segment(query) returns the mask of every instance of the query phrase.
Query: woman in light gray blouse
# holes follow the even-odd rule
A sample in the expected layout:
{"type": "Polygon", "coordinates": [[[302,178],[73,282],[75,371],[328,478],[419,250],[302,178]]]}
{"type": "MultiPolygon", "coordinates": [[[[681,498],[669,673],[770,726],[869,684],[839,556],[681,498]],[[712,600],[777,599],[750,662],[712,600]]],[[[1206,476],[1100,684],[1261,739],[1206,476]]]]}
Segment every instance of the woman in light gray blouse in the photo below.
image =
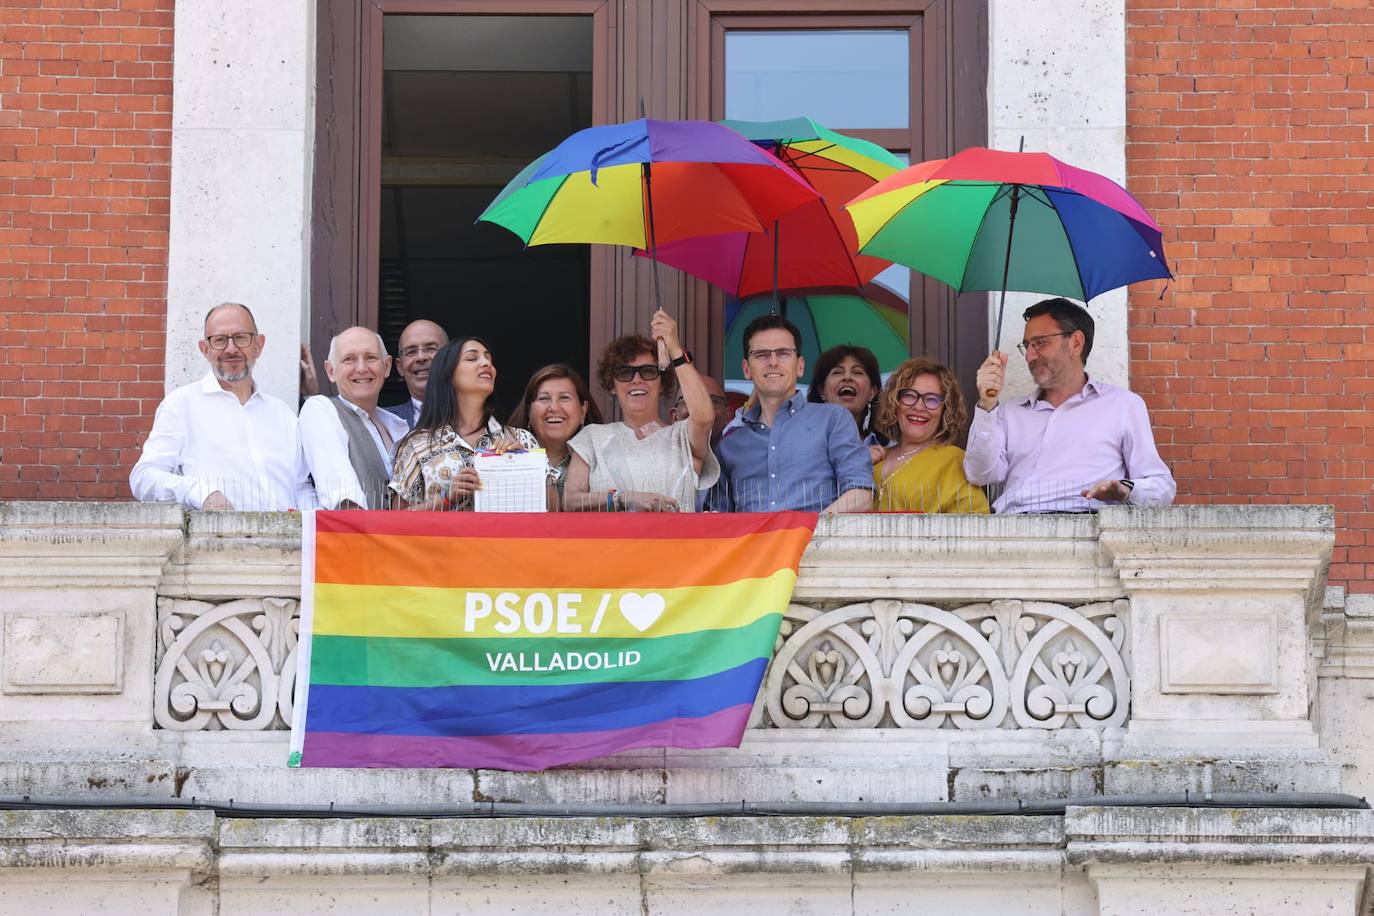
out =
{"type": "Polygon", "coordinates": [[[573,454],[565,485],[564,508],[570,511],[695,511],[697,491],[714,485],[719,475],[719,465],[709,446],[714,407],[688,352],[681,346],[676,322],[660,309],[654,316],[650,332],[666,345],[671,365],[666,373],[659,369],[654,341],[638,335],[623,336],[606,345],[597,364],[597,377],[604,388],[616,396],[622,421],[585,426],[569,444],[573,454]],[[666,425],[659,414],[663,400],[672,394],[676,385],[680,385],[689,416],[685,420],[666,425]]]}

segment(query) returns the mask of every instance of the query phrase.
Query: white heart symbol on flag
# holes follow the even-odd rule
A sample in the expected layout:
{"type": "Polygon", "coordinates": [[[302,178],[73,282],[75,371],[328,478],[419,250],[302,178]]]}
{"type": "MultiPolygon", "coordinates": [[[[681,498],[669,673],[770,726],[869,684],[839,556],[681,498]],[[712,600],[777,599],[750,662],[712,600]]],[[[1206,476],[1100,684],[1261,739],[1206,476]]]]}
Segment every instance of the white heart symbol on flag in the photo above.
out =
{"type": "Polygon", "coordinates": [[[665,610],[665,602],[661,594],[653,593],[642,595],[632,592],[622,595],[619,601],[619,610],[626,620],[640,632],[644,632],[656,622],[665,610]]]}

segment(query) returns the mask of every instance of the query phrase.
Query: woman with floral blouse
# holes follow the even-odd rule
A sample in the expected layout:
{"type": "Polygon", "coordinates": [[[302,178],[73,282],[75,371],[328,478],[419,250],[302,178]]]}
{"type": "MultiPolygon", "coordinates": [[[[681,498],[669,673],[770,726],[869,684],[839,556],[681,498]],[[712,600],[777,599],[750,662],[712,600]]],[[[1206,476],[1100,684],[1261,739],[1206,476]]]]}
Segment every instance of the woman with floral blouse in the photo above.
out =
{"type": "Polygon", "coordinates": [[[472,510],[474,492],[481,486],[474,464],[474,455],[480,451],[502,451],[539,448],[534,436],[524,429],[502,426],[492,414],[488,404],[494,389],[496,370],[488,344],[478,337],[459,337],[439,350],[433,358],[421,412],[413,430],[398,444],[390,487],[395,508],[429,510],[472,510]]]}

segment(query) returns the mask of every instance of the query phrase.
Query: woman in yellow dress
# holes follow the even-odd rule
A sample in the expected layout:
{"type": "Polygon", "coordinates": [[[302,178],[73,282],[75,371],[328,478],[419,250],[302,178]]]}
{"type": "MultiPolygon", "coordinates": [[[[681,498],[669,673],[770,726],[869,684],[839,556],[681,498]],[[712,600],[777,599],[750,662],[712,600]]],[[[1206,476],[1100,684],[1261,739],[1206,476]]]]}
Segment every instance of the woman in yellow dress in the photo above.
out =
{"type": "Polygon", "coordinates": [[[875,495],[874,507],[877,511],[986,514],[991,510],[984,491],[967,480],[963,468],[964,451],[953,443],[968,416],[966,404],[952,371],[923,357],[904,362],[890,376],[879,398],[877,430],[895,443],[874,467],[875,495]]]}

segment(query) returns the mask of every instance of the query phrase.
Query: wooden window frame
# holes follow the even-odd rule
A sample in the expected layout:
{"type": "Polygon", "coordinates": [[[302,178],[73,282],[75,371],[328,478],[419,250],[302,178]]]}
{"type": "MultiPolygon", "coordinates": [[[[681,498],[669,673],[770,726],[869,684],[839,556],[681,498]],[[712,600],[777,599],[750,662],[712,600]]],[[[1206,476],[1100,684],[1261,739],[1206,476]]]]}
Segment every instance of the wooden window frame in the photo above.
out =
{"type": "MultiPolygon", "coordinates": [[[[690,111],[692,118],[717,119],[724,116],[725,32],[730,29],[807,30],[905,28],[910,34],[913,70],[907,130],[855,130],[851,133],[890,148],[908,152],[912,162],[946,157],[967,146],[986,145],[988,128],[986,102],[988,21],[987,3],[972,0],[697,0],[693,22],[694,83],[690,111]]],[[[986,297],[982,294],[957,295],[943,283],[913,272],[909,325],[912,353],[925,354],[957,368],[964,384],[971,387],[974,373],[988,350],[986,297]]],[[[695,327],[710,327],[711,367],[723,367],[723,294],[698,281],[689,292],[687,304],[696,317],[695,327]]]]}
{"type": "MultiPolygon", "coordinates": [[[[606,0],[319,0],[317,11],[317,98],[311,234],[310,339],[315,354],[321,357],[334,333],[353,324],[377,328],[380,278],[382,71],[384,16],[389,15],[591,16],[593,23],[593,123],[605,123],[614,109],[616,69],[611,58],[611,39],[614,29],[614,6],[606,0]]],[[[613,256],[606,246],[591,246],[590,294],[593,305],[606,301],[613,256]]],[[[600,349],[596,316],[592,316],[592,356],[600,349]]]]}

